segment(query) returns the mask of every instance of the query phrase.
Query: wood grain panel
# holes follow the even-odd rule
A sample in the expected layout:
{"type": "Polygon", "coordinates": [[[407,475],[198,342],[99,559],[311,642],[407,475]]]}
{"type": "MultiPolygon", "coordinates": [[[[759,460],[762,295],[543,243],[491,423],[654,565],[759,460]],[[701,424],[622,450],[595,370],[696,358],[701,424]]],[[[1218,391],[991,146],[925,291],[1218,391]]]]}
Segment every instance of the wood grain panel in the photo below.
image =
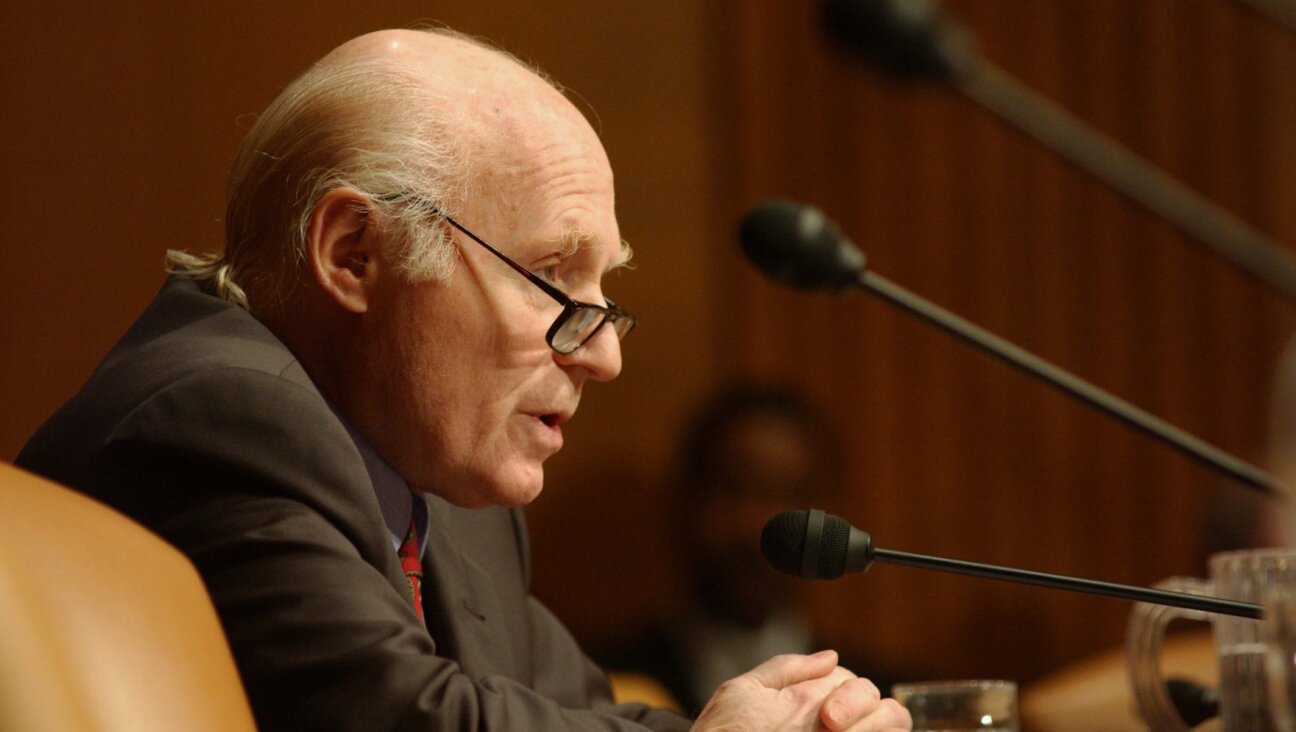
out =
{"type": "MultiPolygon", "coordinates": [[[[1234,453],[1260,458],[1269,386],[1279,350],[1293,323],[1293,309],[1205,250],[948,89],[889,81],[824,48],[812,9],[803,4],[732,4],[741,45],[731,69],[742,112],[735,149],[745,160],[730,208],[778,194],[822,207],[867,251],[874,270],[1234,453]]],[[[1199,529],[1215,502],[1245,490],[864,295],[828,296],[781,292],[748,269],[737,274],[736,307],[745,314],[727,370],[794,380],[816,396],[846,428],[852,447],[850,517],[884,546],[1142,584],[1173,574],[1199,573],[1207,540],[1199,529]]],[[[1279,77],[1290,79],[1296,38],[1281,38],[1256,14],[1226,2],[968,2],[948,2],[947,12],[971,29],[988,59],[1273,236],[1290,235],[1293,215],[1274,200],[1288,191],[1296,121],[1279,77]]],[[[844,644],[930,675],[1029,678],[1092,650],[1121,642],[1128,604],[882,566],[821,588],[817,606],[824,627],[844,644]]]]}

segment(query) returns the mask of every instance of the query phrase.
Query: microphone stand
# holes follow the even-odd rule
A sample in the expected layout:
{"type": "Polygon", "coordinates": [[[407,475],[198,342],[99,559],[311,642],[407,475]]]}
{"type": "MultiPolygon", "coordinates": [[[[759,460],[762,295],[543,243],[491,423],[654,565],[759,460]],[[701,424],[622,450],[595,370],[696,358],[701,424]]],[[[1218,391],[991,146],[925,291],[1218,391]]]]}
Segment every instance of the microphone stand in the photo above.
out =
{"type": "Polygon", "coordinates": [[[871,550],[872,558],[876,561],[1005,581],[1080,592],[1155,604],[1165,605],[1259,620],[1262,616],[1262,609],[1255,604],[1206,596],[1141,587],[1021,569],[877,548],[871,550]]]}
{"type": "MultiPolygon", "coordinates": [[[[824,7],[825,29],[846,50],[892,75],[913,78],[924,77],[952,84],[963,95],[1209,248],[1288,299],[1296,300],[1296,256],[1242,220],[1208,200],[1162,170],[1093,128],[981,56],[966,29],[941,16],[934,3],[901,5],[901,0],[826,0],[824,7]]],[[[1245,0],[1258,8],[1275,6],[1278,0],[1245,0]]]]}
{"type": "Polygon", "coordinates": [[[957,89],[970,99],[1191,237],[1207,246],[1288,299],[1296,300],[1296,257],[1244,221],[1200,195],[1176,178],[1086,125],[1057,104],[1030,89],[998,67],[980,58],[952,79],[957,89]]]}
{"type": "Polygon", "coordinates": [[[786,511],[770,519],[763,528],[760,543],[762,553],[773,569],[806,579],[833,579],[847,572],[865,572],[873,562],[878,561],[933,570],[1176,607],[1253,619],[1262,618],[1262,609],[1257,604],[1214,597],[1142,587],[880,548],[874,545],[871,535],[850,525],[846,520],[818,509],[786,511]]]}
{"type": "Polygon", "coordinates": [[[1165,442],[1187,456],[1216,469],[1263,493],[1278,495],[1275,479],[1267,473],[1233,456],[1096,386],[1052,364],[1024,349],[866,269],[859,273],[858,285],[900,309],[915,315],[984,352],[1063,391],[1116,418],[1139,431],[1165,442]]]}

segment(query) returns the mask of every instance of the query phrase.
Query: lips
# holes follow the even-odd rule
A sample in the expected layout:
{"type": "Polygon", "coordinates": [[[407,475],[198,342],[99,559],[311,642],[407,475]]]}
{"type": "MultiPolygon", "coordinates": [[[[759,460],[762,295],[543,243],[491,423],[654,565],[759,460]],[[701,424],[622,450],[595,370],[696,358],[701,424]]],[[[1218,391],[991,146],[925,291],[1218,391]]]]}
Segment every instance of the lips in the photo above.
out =
{"type": "Polygon", "coordinates": [[[546,411],[540,410],[529,410],[525,413],[539,420],[547,427],[557,428],[564,423],[570,420],[574,413],[573,411],[567,410],[546,411]]]}
{"type": "Polygon", "coordinates": [[[560,450],[563,444],[563,437],[561,425],[569,420],[574,412],[567,410],[561,410],[537,409],[524,412],[534,426],[534,438],[551,454],[560,450]]]}

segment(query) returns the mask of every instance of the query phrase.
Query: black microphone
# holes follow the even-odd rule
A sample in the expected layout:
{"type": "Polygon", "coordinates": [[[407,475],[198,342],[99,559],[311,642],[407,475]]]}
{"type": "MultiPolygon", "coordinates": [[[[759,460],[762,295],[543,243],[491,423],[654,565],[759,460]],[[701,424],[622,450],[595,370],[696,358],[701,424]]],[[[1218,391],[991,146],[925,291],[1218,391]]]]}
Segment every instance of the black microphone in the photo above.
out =
{"type": "Polygon", "coordinates": [[[978,59],[970,35],[940,14],[935,0],[905,0],[898,2],[849,2],[837,1],[824,3],[822,15],[823,25],[830,38],[846,50],[892,75],[911,78],[925,77],[943,80],[953,80],[969,73],[978,59]]]}
{"type": "Polygon", "coordinates": [[[869,534],[852,526],[844,519],[814,509],[788,511],[775,516],[766,523],[761,535],[761,552],[774,569],[806,579],[834,579],[846,572],[865,572],[873,561],[877,561],[1124,599],[1255,619],[1261,618],[1261,608],[1255,604],[1204,596],[1120,584],[884,549],[874,546],[869,534]]]}
{"type": "Polygon", "coordinates": [[[858,286],[981,350],[1045,382],[1222,473],[1263,492],[1276,494],[1276,481],[1265,472],[1115,396],[866,269],[866,257],[820,210],[779,199],[772,199],[754,206],[745,216],[740,227],[740,245],[750,261],[775,281],[799,288],[841,290],[851,285],[858,286]]]}
{"type": "Polygon", "coordinates": [[[828,0],[823,5],[824,31],[837,46],[869,65],[896,76],[950,82],[967,97],[1185,233],[1285,297],[1296,300],[1296,256],[1236,216],[1201,195],[1156,166],[1074,116],[979,55],[967,31],[941,14],[935,0],[828,0]]]}
{"type": "Polygon", "coordinates": [[[739,238],[742,248],[748,259],[775,281],[800,289],[824,289],[841,290],[857,284],[866,266],[866,256],[845,237],[835,224],[817,209],[778,199],[772,199],[751,208],[740,223],[739,238]]]}

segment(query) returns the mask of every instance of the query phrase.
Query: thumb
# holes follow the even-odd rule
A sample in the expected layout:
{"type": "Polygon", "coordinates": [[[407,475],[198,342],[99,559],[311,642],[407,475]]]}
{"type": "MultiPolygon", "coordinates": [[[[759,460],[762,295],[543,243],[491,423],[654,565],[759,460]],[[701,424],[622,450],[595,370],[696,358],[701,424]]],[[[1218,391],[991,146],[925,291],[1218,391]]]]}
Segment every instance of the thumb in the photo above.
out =
{"type": "Polygon", "coordinates": [[[764,687],[777,690],[805,681],[826,676],[836,668],[838,659],[837,651],[826,650],[810,655],[788,654],[774,657],[751,670],[747,675],[753,678],[764,687]]]}

